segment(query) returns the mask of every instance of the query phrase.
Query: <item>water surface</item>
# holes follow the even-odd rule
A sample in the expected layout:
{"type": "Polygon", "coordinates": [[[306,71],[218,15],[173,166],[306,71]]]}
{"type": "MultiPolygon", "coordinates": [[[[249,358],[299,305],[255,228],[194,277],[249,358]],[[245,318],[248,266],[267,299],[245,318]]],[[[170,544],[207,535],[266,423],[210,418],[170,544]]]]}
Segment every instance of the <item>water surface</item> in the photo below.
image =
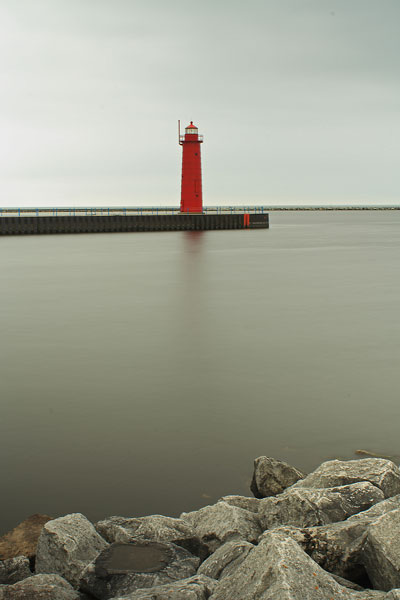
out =
{"type": "Polygon", "coordinates": [[[248,494],[253,459],[261,454],[279,457],[307,471],[329,457],[351,458],[358,448],[399,455],[399,398],[400,212],[270,213],[271,230],[34,236],[0,238],[0,333],[2,500],[1,533],[34,512],[58,515],[81,511],[93,520],[112,514],[131,516],[157,513],[173,515],[214,502],[224,494],[248,494]]]}

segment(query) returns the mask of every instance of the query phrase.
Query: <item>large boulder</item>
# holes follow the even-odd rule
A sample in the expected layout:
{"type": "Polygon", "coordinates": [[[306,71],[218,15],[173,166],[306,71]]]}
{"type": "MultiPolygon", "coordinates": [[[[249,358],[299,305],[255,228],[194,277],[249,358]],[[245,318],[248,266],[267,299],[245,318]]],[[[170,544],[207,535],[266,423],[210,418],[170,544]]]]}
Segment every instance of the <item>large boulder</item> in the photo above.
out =
{"type": "Polygon", "coordinates": [[[198,570],[198,574],[202,574],[215,579],[220,579],[232,573],[246,557],[250,551],[254,549],[254,545],[246,541],[240,540],[233,541],[227,542],[221,546],[202,563],[198,570]]]}
{"type": "Polygon", "coordinates": [[[218,501],[223,501],[231,505],[247,510],[251,512],[258,513],[259,506],[260,500],[252,497],[248,497],[237,495],[228,495],[223,497],[218,501]]]}
{"type": "Polygon", "coordinates": [[[147,589],[140,589],[126,596],[112,599],[113,600],[208,600],[213,592],[216,588],[217,583],[213,580],[203,575],[198,575],[177,582],[154,587],[147,589]]]}
{"type": "Polygon", "coordinates": [[[276,497],[271,497],[260,500],[259,510],[258,514],[263,530],[284,525],[289,525],[297,527],[308,527],[322,525],[343,520],[354,514],[365,510],[384,499],[383,492],[367,481],[353,484],[324,489],[296,488],[292,487],[276,497]]]}
{"type": "Polygon", "coordinates": [[[242,539],[251,542],[255,542],[258,538],[261,532],[257,515],[249,511],[229,504],[223,501],[207,506],[197,511],[186,513],[182,513],[181,518],[192,526],[196,534],[200,539],[208,548],[210,552],[214,552],[220,545],[229,540],[236,539],[242,539]]]}
{"type": "Polygon", "coordinates": [[[262,498],[275,495],[283,492],[288,487],[305,477],[305,474],[283,461],[270,457],[262,456],[254,459],[254,468],[252,480],[250,487],[251,491],[256,498],[262,498]]]}
{"type": "Polygon", "coordinates": [[[38,541],[36,561],[36,573],[56,573],[63,577],[75,587],[78,587],[81,574],[87,565],[103,550],[108,547],[108,543],[99,535],[92,524],[81,513],[74,513],[49,521],[43,528],[38,541]]]}
{"type": "Polygon", "coordinates": [[[368,590],[356,591],[340,585],[327,573],[320,568],[300,547],[294,540],[275,530],[266,532],[262,535],[258,544],[232,574],[220,580],[216,589],[210,600],[275,600],[328,600],[339,598],[343,600],[384,600],[385,592],[372,591],[368,590]]]}
{"type": "Polygon", "coordinates": [[[166,543],[146,541],[136,541],[128,543],[115,543],[105,550],[90,564],[86,568],[82,574],[80,585],[82,590],[101,600],[128,595],[141,588],[150,588],[193,576],[198,568],[200,560],[185,549],[172,543],[166,543]]]}
{"type": "Polygon", "coordinates": [[[392,461],[383,459],[372,458],[345,461],[335,460],[324,462],[317,469],[302,480],[295,483],[292,488],[328,488],[350,484],[363,481],[370,482],[381,490],[386,498],[400,494],[400,470],[392,461]]]}
{"type": "Polygon", "coordinates": [[[400,589],[393,589],[386,595],[384,600],[400,600],[400,589]]]}
{"type": "Polygon", "coordinates": [[[368,526],[384,515],[400,508],[400,495],[385,500],[376,504],[369,509],[354,515],[344,521],[321,526],[300,529],[292,527],[282,527],[273,531],[281,531],[286,535],[291,536],[310,556],[316,562],[325,570],[355,582],[363,583],[366,579],[363,554],[368,526]]]}
{"type": "Polygon", "coordinates": [[[99,534],[106,539],[108,543],[122,542],[126,543],[141,540],[147,540],[159,542],[170,542],[185,548],[194,554],[204,558],[207,554],[206,548],[195,534],[192,526],[184,520],[160,515],[153,515],[137,518],[128,518],[117,516],[110,517],[96,523],[95,527],[99,534]]]}
{"type": "Polygon", "coordinates": [[[5,560],[6,561],[0,561],[0,584],[13,584],[28,577],[32,576],[32,572],[30,570],[30,566],[29,559],[24,556],[19,556],[14,558],[5,560]]]}
{"type": "Polygon", "coordinates": [[[80,600],[81,596],[67,581],[58,575],[42,574],[29,577],[17,583],[0,588],[0,600],[80,600]]]}
{"type": "Polygon", "coordinates": [[[49,515],[34,514],[22,522],[9,532],[3,535],[0,539],[0,560],[4,560],[22,555],[32,559],[36,553],[36,548],[39,536],[44,524],[53,519],[49,515]]]}
{"type": "Polygon", "coordinates": [[[363,550],[363,562],[372,583],[375,588],[388,591],[394,588],[400,588],[400,508],[383,515],[368,526],[365,544],[363,550]]]}

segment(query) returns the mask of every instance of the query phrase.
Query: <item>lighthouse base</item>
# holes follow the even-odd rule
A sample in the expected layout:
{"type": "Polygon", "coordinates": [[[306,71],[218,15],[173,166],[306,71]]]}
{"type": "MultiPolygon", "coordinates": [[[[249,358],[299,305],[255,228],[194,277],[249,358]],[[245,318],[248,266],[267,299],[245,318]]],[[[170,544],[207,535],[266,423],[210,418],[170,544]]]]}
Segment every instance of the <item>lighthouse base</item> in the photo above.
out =
{"type": "Polygon", "coordinates": [[[56,234],[67,233],[93,233],[163,231],[203,230],[255,229],[269,227],[268,213],[244,214],[229,214],[183,214],[161,215],[121,215],[99,216],[94,215],[82,216],[10,216],[0,217],[0,235],[56,234]]]}

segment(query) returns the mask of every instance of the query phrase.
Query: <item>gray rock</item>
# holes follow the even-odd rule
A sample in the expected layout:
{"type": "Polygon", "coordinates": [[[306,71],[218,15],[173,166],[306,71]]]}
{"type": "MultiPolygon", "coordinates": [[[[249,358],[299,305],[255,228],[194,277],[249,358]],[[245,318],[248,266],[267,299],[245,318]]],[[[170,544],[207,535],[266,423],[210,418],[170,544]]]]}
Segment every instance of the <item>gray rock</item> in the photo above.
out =
{"type": "Polygon", "coordinates": [[[363,562],[372,583],[375,588],[388,591],[393,588],[400,588],[400,508],[381,516],[373,523],[368,526],[366,540],[363,550],[363,562]]]}
{"type": "Polygon", "coordinates": [[[93,525],[80,512],[55,519],[46,523],[43,528],[40,535],[37,548],[36,567],[36,573],[55,573],[61,575],[75,587],[78,587],[81,574],[85,567],[104,549],[108,546],[107,542],[97,533],[93,525]]]}
{"type": "Polygon", "coordinates": [[[259,510],[259,519],[263,529],[269,529],[283,525],[289,525],[297,527],[311,527],[344,520],[355,513],[365,510],[384,499],[383,492],[367,481],[353,484],[324,489],[300,488],[291,487],[283,493],[275,497],[266,498],[260,501],[259,510]]]}
{"type": "Polygon", "coordinates": [[[30,564],[28,559],[24,556],[19,556],[19,557],[8,559],[4,561],[0,561],[0,584],[13,584],[28,577],[32,576],[32,572],[30,570],[30,564]]]}
{"type": "Polygon", "coordinates": [[[67,581],[58,575],[41,574],[32,576],[14,584],[3,587],[0,591],[0,600],[80,600],[80,595],[67,581]]]}
{"type": "Polygon", "coordinates": [[[174,583],[153,587],[147,590],[145,589],[138,590],[129,595],[111,600],[207,600],[216,588],[217,583],[213,580],[203,575],[199,575],[174,583]]]}
{"type": "Polygon", "coordinates": [[[363,565],[363,549],[366,537],[367,527],[381,516],[400,508],[400,495],[385,500],[376,504],[366,511],[353,515],[344,521],[323,526],[300,529],[290,527],[275,529],[289,535],[302,546],[305,551],[325,570],[352,581],[361,582],[365,579],[365,569],[363,565]]]}
{"type": "Polygon", "coordinates": [[[127,543],[114,543],[97,557],[83,572],[80,583],[82,591],[89,593],[100,600],[127,595],[141,588],[150,588],[193,576],[198,568],[200,560],[182,547],[169,543],[152,542],[144,540],[127,543]]]}
{"type": "Polygon", "coordinates": [[[304,478],[305,474],[285,462],[279,460],[271,457],[262,456],[255,459],[254,464],[254,468],[252,480],[250,487],[251,491],[256,498],[262,498],[275,495],[283,492],[288,487],[292,485],[300,479],[304,478]]]}
{"type": "Polygon", "coordinates": [[[251,512],[258,513],[259,506],[260,500],[255,498],[242,496],[238,495],[229,495],[221,498],[219,501],[223,501],[231,505],[247,510],[251,512]]]}
{"type": "Polygon", "coordinates": [[[328,488],[350,484],[363,481],[368,481],[383,491],[386,498],[391,497],[400,493],[400,470],[392,461],[383,459],[373,458],[362,459],[346,461],[335,460],[324,462],[313,472],[304,479],[294,484],[292,488],[328,488]]]}
{"type": "Polygon", "coordinates": [[[339,598],[343,600],[383,600],[385,593],[377,591],[363,590],[362,592],[349,589],[340,585],[327,573],[320,568],[300,547],[294,540],[274,530],[265,533],[261,536],[259,545],[255,547],[238,567],[234,573],[220,580],[216,589],[210,600],[329,600],[339,598]]]}
{"type": "Polygon", "coordinates": [[[400,600],[400,589],[392,589],[384,598],[384,600],[400,600]]]}
{"type": "Polygon", "coordinates": [[[203,562],[198,570],[198,574],[202,574],[214,579],[221,579],[225,576],[230,575],[245,558],[252,549],[254,549],[254,545],[246,541],[238,540],[227,542],[221,546],[209,557],[203,562]]]}
{"type": "Polygon", "coordinates": [[[222,501],[213,505],[207,506],[199,510],[188,513],[182,513],[181,518],[190,524],[199,538],[208,547],[210,552],[213,552],[226,541],[234,539],[243,539],[250,542],[255,542],[258,538],[261,532],[257,515],[248,511],[222,501]]]}
{"type": "Polygon", "coordinates": [[[194,554],[204,558],[207,556],[207,550],[195,534],[193,529],[185,520],[158,515],[153,515],[137,518],[128,518],[117,516],[113,516],[96,523],[95,527],[99,534],[103,536],[109,543],[122,542],[132,542],[136,540],[147,540],[161,542],[170,542],[185,548],[194,554]]]}

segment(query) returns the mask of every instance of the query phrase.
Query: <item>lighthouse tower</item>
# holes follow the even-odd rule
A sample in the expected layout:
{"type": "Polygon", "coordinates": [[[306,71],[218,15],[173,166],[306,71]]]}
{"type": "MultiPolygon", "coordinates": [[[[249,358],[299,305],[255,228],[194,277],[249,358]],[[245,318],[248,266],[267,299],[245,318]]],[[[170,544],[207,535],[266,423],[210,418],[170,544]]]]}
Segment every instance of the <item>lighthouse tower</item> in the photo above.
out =
{"type": "Polygon", "coordinates": [[[198,129],[191,121],[189,126],[185,127],[185,135],[179,135],[179,144],[183,146],[182,163],[181,200],[181,213],[202,213],[202,182],[200,145],[203,141],[203,137],[198,135],[198,129]]]}

